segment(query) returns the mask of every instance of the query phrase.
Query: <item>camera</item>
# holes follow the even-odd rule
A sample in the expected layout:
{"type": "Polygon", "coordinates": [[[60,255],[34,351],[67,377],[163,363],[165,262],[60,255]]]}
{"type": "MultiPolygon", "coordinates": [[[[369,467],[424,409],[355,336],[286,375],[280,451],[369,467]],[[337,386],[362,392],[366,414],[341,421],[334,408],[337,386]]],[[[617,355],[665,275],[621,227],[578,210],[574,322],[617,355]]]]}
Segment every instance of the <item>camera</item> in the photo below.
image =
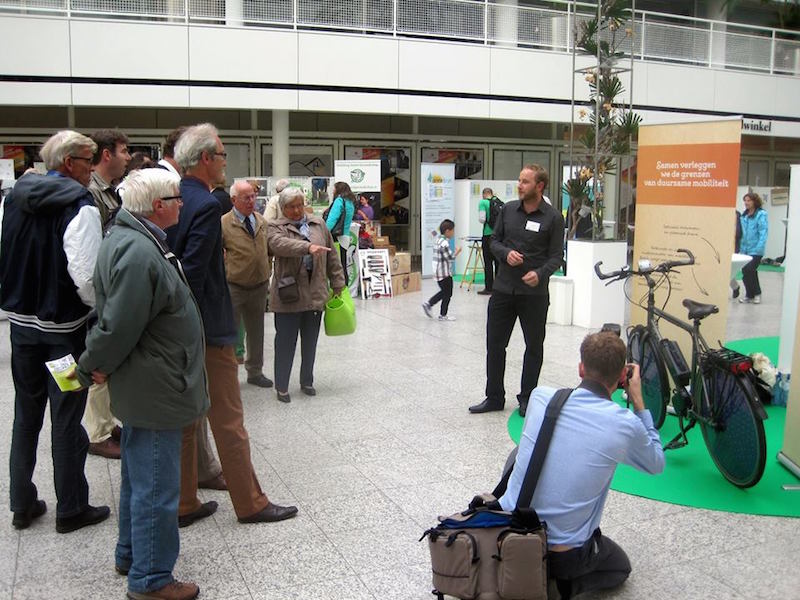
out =
{"type": "Polygon", "coordinates": [[[628,385],[633,374],[633,366],[627,365],[622,377],[618,383],[618,389],[625,389],[628,385]]]}

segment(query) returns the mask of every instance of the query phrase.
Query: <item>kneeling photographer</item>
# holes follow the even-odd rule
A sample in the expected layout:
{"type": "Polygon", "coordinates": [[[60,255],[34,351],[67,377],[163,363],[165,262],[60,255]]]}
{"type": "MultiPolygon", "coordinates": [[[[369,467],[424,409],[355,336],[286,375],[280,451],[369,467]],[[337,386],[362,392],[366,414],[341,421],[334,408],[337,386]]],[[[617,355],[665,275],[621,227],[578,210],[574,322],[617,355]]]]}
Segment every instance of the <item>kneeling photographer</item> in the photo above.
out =
{"type": "MultiPolygon", "coordinates": [[[[665,463],[661,441],[648,410],[644,406],[638,365],[626,365],[626,347],[616,333],[602,331],[585,336],[580,348],[579,374],[583,381],[569,397],[557,419],[551,442],[532,501],[532,506],[547,527],[550,578],[555,580],[561,598],[568,598],[585,592],[618,586],[626,580],[632,568],[627,555],[615,542],[601,534],[599,527],[606,498],[617,464],[622,463],[652,474],[662,472],[665,463]],[[628,410],[611,401],[611,395],[620,384],[625,388],[634,411],[628,410]]],[[[502,509],[509,511],[515,507],[525,473],[549,402],[557,390],[549,387],[539,386],[532,392],[517,455],[505,492],[500,498],[502,509]]]]}

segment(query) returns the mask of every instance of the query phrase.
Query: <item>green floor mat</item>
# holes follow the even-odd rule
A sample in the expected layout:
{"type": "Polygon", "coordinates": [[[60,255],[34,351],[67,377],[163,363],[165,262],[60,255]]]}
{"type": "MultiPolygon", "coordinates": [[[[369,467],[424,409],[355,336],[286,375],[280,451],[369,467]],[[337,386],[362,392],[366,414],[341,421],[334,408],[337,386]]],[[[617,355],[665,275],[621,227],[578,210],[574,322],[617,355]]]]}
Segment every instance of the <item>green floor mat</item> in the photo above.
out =
{"type": "MultiPolygon", "coordinates": [[[[760,264],[757,270],[760,272],[777,272],[781,273],[785,272],[785,268],[780,265],[772,265],[760,264]]],[[[736,275],[735,280],[742,280],[742,274],[740,270],[736,275]]]]}
{"type": "MultiPolygon", "coordinates": [[[[614,490],[669,503],[721,511],[763,515],[800,517],[800,492],[782,490],[783,484],[797,484],[798,480],[777,461],[776,456],[782,445],[786,410],[782,407],[766,406],[769,417],[764,423],[767,440],[767,462],[763,477],[756,486],[743,490],[728,483],[718,471],[706,449],[700,429],[696,427],[688,433],[690,444],[682,448],[666,451],[666,466],[663,473],[655,476],[646,474],[624,465],[618,467],[611,486],[614,490]]],[[[778,338],[759,338],[728,343],[729,347],[745,353],[760,351],[768,355],[774,363],[777,359],[778,338]]],[[[523,422],[517,410],[508,419],[508,433],[515,443],[519,443],[523,422]]],[[[676,417],[668,416],[660,432],[663,443],[670,441],[679,430],[676,417]]],[[[621,393],[616,393],[615,399],[621,403],[621,393]]]]}

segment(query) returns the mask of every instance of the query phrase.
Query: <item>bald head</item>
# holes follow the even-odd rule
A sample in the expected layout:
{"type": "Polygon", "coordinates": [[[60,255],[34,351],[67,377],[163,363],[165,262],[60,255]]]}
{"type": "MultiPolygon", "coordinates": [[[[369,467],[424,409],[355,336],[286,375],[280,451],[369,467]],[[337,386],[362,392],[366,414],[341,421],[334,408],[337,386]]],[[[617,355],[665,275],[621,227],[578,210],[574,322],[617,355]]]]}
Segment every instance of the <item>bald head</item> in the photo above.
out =
{"type": "Polygon", "coordinates": [[[235,182],[231,187],[231,198],[234,208],[247,218],[253,213],[255,205],[256,195],[253,185],[249,182],[245,180],[241,180],[235,182]]]}

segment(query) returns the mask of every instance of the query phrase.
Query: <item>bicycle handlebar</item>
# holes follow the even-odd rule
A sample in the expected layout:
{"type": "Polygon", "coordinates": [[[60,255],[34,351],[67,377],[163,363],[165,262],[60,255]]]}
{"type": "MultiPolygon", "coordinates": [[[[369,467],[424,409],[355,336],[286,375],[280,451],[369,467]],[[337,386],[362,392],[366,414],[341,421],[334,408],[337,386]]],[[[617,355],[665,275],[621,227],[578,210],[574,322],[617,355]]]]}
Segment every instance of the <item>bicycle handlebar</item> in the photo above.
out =
{"type": "Polygon", "coordinates": [[[597,276],[600,280],[604,280],[616,278],[623,279],[633,275],[646,275],[652,272],[656,272],[665,273],[679,266],[687,266],[695,264],[695,258],[692,252],[687,249],[676,249],[676,252],[687,255],[687,259],[665,261],[655,267],[635,270],[626,265],[620,269],[612,272],[603,273],[600,267],[603,263],[599,261],[594,265],[594,269],[597,276]]]}

